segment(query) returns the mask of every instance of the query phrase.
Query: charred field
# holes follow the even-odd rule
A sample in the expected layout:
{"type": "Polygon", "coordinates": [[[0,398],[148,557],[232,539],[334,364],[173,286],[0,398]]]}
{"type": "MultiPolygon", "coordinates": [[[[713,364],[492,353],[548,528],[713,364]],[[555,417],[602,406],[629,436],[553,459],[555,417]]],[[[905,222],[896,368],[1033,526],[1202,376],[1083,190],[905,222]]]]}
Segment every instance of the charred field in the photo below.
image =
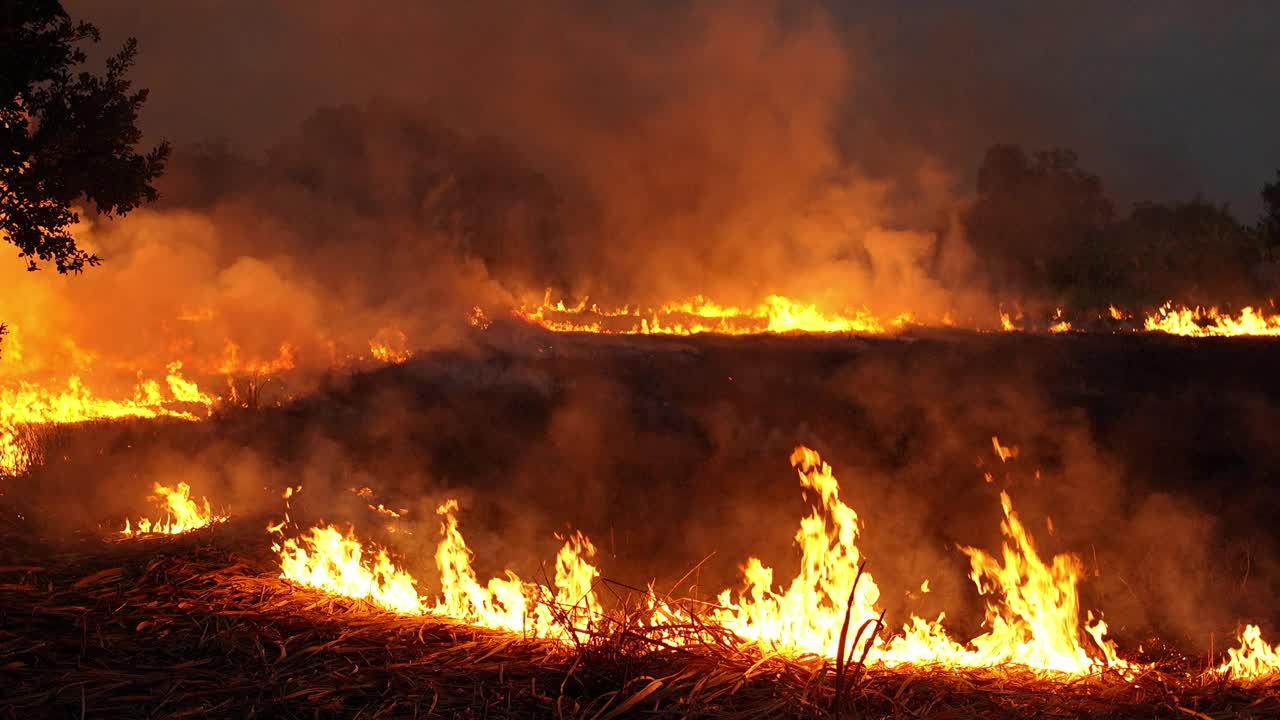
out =
{"type": "Polygon", "coordinates": [[[551,334],[500,324],[476,334],[466,351],[418,355],[405,363],[372,371],[326,374],[275,407],[225,412],[199,423],[131,420],[69,426],[34,434],[45,462],[4,485],[0,596],[0,716],[27,717],[1276,717],[1280,696],[1269,682],[1239,683],[1213,672],[1244,622],[1275,628],[1275,523],[1280,514],[1273,435],[1280,415],[1279,343],[1261,338],[1191,339],[1143,335],[922,332],[895,338],[817,337],[628,338],[551,334]],[[717,589],[734,586],[747,556],[759,556],[784,579],[796,571],[795,524],[807,508],[785,457],[797,443],[814,447],[832,464],[864,527],[858,543],[880,588],[887,637],[908,614],[938,614],[963,638],[981,632],[985,599],[974,590],[960,546],[998,547],[999,491],[1010,493],[1044,553],[1072,553],[1082,561],[1081,606],[1103,611],[1123,657],[1141,664],[1139,671],[1062,679],[1016,668],[881,667],[852,660],[847,672],[829,660],[729,642],[674,643],[653,637],[628,610],[650,581],[667,596],[712,603],[717,589]],[[512,567],[524,577],[549,576],[559,531],[581,530],[597,543],[598,591],[614,619],[566,644],[488,630],[438,616],[402,617],[284,580],[264,527],[283,513],[282,488],[303,487],[289,509],[295,520],[351,523],[384,546],[429,589],[438,522],[430,509],[446,495],[463,498],[463,525],[482,578],[512,567]],[[186,480],[230,514],[229,522],[179,536],[121,540],[118,528],[157,479],[186,480]],[[401,515],[388,525],[361,487],[401,515]],[[996,437],[1019,454],[1004,461],[991,456],[996,437]]]}

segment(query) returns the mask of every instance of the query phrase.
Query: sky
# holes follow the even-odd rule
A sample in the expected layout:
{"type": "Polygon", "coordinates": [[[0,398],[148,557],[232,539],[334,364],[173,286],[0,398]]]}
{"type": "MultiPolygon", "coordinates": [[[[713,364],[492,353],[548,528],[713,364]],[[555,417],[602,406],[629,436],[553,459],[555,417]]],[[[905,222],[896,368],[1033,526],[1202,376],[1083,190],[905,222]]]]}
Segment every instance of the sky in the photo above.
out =
{"type": "MultiPolygon", "coordinates": [[[[246,151],[269,147],[319,106],[389,97],[421,101],[454,113],[448,121],[500,133],[503,127],[480,97],[520,92],[522,67],[556,57],[573,71],[575,84],[610,83],[611,51],[657,53],[697,15],[687,8],[697,4],[708,12],[752,6],[781,24],[820,20],[839,44],[839,56],[819,55],[814,62],[846,64],[840,79],[848,86],[835,136],[871,172],[896,173],[895,157],[927,155],[969,187],[985,147],[1002,141],[1030,148],[1067,147],[1079,153],[1083,166],[1099,174],[1122,209],[1135,200],[1188,198],[1197,193],[1230,205],[1247,221],[1261,209],[1257,190],[1280,166],[1280,53],[1274,46],[1280,3],[1257,0],[1074,1],[946,0],[679,3],[666,0],[523,3],[495,0],[483,11],[464,3],[387,0],[371,12],[337,0],[189,0],[178,4],[145,0],[64,0],[70,13],[99,24],[107,48],[135,35],[141,43],[135,79],[152,93],[141,124],[148,135],[182,144],[221,138],[246,151]],[[506,53],[518,59],[504,66],[493,59],[506,53]]],[[[810,82],[803,62],[796,67],[796,84],[810,82]]]]}

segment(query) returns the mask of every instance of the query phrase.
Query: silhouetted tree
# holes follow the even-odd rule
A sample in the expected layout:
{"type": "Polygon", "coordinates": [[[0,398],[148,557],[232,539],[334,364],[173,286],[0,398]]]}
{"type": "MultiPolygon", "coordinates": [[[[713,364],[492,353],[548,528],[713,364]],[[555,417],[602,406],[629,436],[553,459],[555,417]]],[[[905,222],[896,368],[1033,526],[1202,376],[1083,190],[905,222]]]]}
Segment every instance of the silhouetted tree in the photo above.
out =
{"type": "Polygon", "coordinates": [[[1068,150],[1050,150],[1030,156],[1014,145],[995,145],[987,151],[977,177],[978,198],[962,217],[969,241],[985,263],[997,291],[1005,295],[1050,287],[1057,289],[1079,283],[1080,266],[1076,261],[1082,248],[1099,242],[1112,217],[1112,204],[1104,194],[1101,179],[1079,167],[1077,155],[1068,150]]]}
{"type": "Polygon", "coordinates": [[[0,235],[15,246],[33,271],[42,262],[52,262],[60,273],[77,272],[100,260],[78,246],[68,230],[79,219],[73,206],[82,201],[92,204],[99,213],[123,215],[158,196],[151,183],[162,173],[170,147],[164,142],[142,155],[134,151],[142,136],[135,123],[148,92],[132,89],[126,74],[136,55],[136,41],[130,38],[121,50],[106,60],[105,74],[99,76],[79,68],[86,62],[84,44],[100,40],[95,26],[72,19],[57,0],[0,0],[0,235]]]}
{"type": "Polygon", "coordinates": [[[1118,276],[1117,288],[1125,295],[1117,300],[1149,304],[1171,299],[1191,303],[1249,302],[1258,289],[1250,271],[1261,257],[1256,234],[1234,217],[1227,205],[1217,205],[1198,196],[1189,201],[1168,203],[1138,203],[1124,220],[1116,224],[1108,234],[1108,261],[1118,276]]]}
{"type": "Polygon", "coordinates": [[[1276,172],[1276,181],[1264,184],[1261,193],[1264,206],[1259,229],[1268,254],[1268,259],[1275,260],[1275,253],[1277,246],[1280,246],[1280,168],[1276,172]]]}

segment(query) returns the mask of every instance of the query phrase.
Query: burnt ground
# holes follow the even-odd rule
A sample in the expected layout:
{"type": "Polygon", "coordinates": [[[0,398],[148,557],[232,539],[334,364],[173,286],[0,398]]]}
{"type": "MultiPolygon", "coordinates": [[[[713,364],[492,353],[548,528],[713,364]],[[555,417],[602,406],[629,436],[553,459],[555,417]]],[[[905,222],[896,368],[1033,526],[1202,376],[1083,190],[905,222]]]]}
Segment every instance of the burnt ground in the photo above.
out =
{"type": "MultiPolygon", "coordinates": [[[[282,511],[281,488],[302,483],[294,516],[345,521],[394,547],[430,592],[435,502],[454,495],[463,501],[462,525],[482,576],[509,566],[533,578],[555,554],[557,530],[581,528],[597,542],[602,573],[610,580],[637,586],[655,577],[664,588],[697,567],[676,592],[702,598],[733,585],[738,564],[756,553],[787,579],[796,565],[791,539],[807,507],[786,459],[795,443],[810,444],[834,465],[845,498],[866,524],[860,543],[890,618],[943,611],[959,637],[978,632],[983,612],[958,545],[999,548],[999,489],[1007,490],[1045,553],[1074,552],[1084,564],[1083,604],[1105,612],[1124,655],[1198,669],[1218,657],[1242,622],[1259,622],[1272,640],[1278,639],[1276,543],[1280,343],[1261,339],[1192,340],[1150,335],[1024,335],[929,333],[896,339],[818,338],[610,338],[549,335],[496,326],[465,351],[426,353],[403,365],[364,373],[333,372],[312,382],[281,378],[298,399],[277,408],[222,413],[211,421],[96,424],[44,434],[45,466],[5,484],[6,564],[40,566],[30,585],[49,588],[42,572],[84,577],[50,559],[59,552],[83,559],[125,515],[142,515],[150,482],[184,479],[253,528],[282,511]],[[348,488],[372,487],[379,502],[410,510],[391,536],[348,488]],[[1018,457],[1002,464],[992,453],[991,436],[1020,449],[1018,457]],[[928,577],[933,593],[912,593],[928,577]]],[[[246,531],[221,553],[260,554],[270,540],[246,531]]],[[[25,599],[7,610],[7,620],[41,602],[25,599]]],[[[269,560],[248,572],[270,576],[269,560]]]]}

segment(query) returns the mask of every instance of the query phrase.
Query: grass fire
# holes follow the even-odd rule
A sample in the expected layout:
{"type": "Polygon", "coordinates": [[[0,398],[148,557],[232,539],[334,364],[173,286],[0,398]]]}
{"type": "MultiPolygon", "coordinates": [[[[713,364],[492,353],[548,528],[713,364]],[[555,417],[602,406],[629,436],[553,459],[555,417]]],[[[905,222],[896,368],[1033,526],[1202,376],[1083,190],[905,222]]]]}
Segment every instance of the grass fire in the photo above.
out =
{"type": "Polygon", "coordinates": [[[142,1],[0,0],[0,250],[0,397],[0,720],[35,718],[976,718],[1073,717],[1210,719],[1280,717],[1280,442],[1280,170],[1280,88],[1267,93],[1262,29],[1280,20],[1273,8],[1055,8],[1053,2],[1010,15],[986,0],[943,11],[920,4],[698,0],[686,3],[417,3],[395,0],[375,12],[335,0],[159,5],[142,1]]]}

